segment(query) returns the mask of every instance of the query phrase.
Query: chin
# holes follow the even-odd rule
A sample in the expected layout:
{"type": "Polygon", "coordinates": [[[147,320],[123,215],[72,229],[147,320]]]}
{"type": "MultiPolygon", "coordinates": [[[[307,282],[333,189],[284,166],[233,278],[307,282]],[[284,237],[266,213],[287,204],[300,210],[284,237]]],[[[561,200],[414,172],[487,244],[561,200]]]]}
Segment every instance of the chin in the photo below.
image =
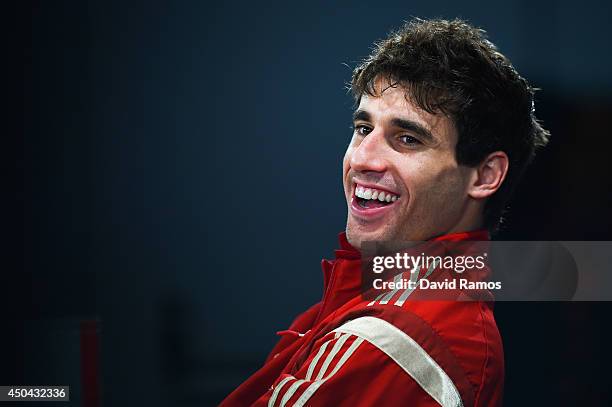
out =
{"type": "Polygon", "coordinates": [[[363,230],[363,226],[358,224],[352,224],[349,222],[346,229],[346,233],[347,239],[352,246],[360,250],[362,242],[387,241],[392,238],[388,230],[382,228],[373,230],[363,230]]]}

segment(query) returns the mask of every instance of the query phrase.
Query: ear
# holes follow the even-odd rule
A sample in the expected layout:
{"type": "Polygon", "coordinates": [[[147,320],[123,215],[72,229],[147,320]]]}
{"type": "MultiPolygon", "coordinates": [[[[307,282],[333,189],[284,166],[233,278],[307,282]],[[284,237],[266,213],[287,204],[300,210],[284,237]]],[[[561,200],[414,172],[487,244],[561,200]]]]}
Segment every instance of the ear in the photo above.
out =
{"type": "Polygon", "coordinates": [[[496,151],[488,155],[475,169],[472,182],[469,186],[468,195],[475,199],[484,199],[489,197],[495,193],[501,186],[506,176],[509,165],[509,159],[506,153],[501,151],[496,151]]]}

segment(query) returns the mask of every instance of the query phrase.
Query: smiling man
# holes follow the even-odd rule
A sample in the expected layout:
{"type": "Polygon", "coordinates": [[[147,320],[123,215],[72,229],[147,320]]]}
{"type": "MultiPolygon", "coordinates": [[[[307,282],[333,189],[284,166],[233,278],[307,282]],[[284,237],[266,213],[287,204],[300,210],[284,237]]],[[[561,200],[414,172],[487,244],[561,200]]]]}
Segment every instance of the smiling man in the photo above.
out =
{"type": "Polygon", "coordinates": [[[354,115],[354,134],[344,159],[344,186],[349,208],[346,233],[349,241],[354,247],[359,247],[361,241],[399,240],[426,240],[437,235],[473,230],[483,226],[482,216],[485,199],[494,193],[502,183],[508,170],[508,155],[502,151],[491,152],[475,167],[460,165],[455,156],[458,134],[451,117],[428,113],[407,98],[407,87],[379,76],[373,84],[372,95],[361,95],[358,109],[354,115]]]}
{"type": "MultiPolygon", "coordinates": [[[[362,243],[414,241],[445,242],[488,240],[489,232],[498,228],[504,206],[538,147],[545,145],[549,136],[534,117],[533,90],[481,31],[461,21],[415,19],[377,45],[373,53],[354,71],[351,86],[358,105],[353,117],[354,131],[343,161],[343,184],[348,207],[346,232],[340,235],[340,247],[333,261],[323,260],[324,299],[299,316],[282,336],[262,368],[225,399],[223,405],[294,406],[358,406],[399,405],[422,406],[493,406],[502,404],[504,365],[501,339],[495,323],[491,301],[422,301],[410,291],[390,290],[372,300],[362,291],[362,243]]],[[[439,270],[426,270],[428,276],[439,276],[439,270]]]]}

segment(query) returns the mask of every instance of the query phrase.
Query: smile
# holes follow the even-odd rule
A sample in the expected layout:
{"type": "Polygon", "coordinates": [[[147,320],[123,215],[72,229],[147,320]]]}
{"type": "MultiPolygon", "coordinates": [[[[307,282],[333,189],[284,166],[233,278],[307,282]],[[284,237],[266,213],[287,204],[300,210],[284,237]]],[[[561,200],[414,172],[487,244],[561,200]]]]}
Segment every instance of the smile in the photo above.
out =
{"type": "Polygon", "coordinates": [[[351,203],[351,212],[358,217],[368,221],[382,216],[393,207],[400,197],[398,194],[385,190],[365,185],[355,184],[354,194],[351,203]]]}

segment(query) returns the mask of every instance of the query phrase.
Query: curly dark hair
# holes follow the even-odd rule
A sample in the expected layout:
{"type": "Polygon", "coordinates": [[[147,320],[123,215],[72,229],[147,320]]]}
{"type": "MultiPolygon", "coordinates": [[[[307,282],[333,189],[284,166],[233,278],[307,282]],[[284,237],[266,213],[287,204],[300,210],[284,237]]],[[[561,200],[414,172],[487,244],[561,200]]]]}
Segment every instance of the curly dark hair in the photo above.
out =
{"type": "Polygon", "coordinates": [[[485,227],[494,232],[499,228],[505,207],[513,191],[535,154],[536,149],[547,144],[550,133],[542,127],[535,116],[534,103],[534,88],[519,74],[509,61],[487,38],[484,30],[476,28],[462,20],[431,20],[413,19],[394,32],[386,39],[376,43],[372,54],[354,69],[350,87],[358,105],[363,93],[375,96],[375,81],[380,78],[386,79],[391,86],[400,86],[406,89],[406,97],[422,109],[432,114],[442,113],[451,118],[458,133],[458,140],[455,153],[457,162],[461,165],[476,167],[490,152],[503,151],[508,155],[510,163],[506,179],[498,191],[488,199],[484,211],[485,227]]]}

